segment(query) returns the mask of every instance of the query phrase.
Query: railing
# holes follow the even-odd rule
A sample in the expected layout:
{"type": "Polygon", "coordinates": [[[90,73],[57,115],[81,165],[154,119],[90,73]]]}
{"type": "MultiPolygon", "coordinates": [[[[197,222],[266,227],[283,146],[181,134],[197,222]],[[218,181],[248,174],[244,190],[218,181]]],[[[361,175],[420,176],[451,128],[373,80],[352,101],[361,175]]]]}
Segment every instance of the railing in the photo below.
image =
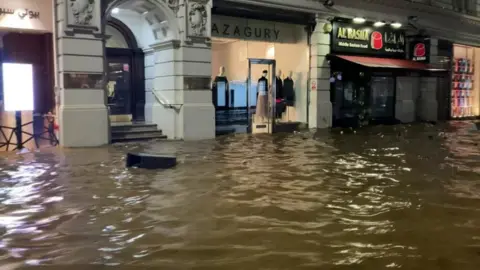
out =
{"type": "Polygon", "coordinates": [[[178,111],[182,108],[183,104],[173,104],[168,101],[161,96],[162,95],[157,92],[160,92],[156,90],[152,90],[152,92],[157,101],[162,105],[167,108],[170,108],[175,110],[178,111]]]}
{"type": "Polygon", "coordinates": [[[469,15],[474,16],[480,16],[480,0],[404,0],[408,2],[423,4],[442,9],[449,10],[469,15]]]}
{"type": "Polygon", "coordinates": [[[57,127],[55,123],[55,116],[50,113],[45,115],[39,114],[33,114],[33,120],[26,123],[21,123],[21,114],[17,114],[16,117],[17,118],[15,127],[6,126],[0,125],[0,149],[5,148],[5,151],[12,151],[24,149],[28,142],[33,141],[37,149],[40,148],[39,140],[47,141],[51,146],[55,146],[59,145],[59,141],[56,135],[56,131],[57,127]],[[25,131],[23,130],[29,126],[31,126],[32,132],[25,131]],[[35,123],[39,123],[36,121],[41,121],[41,127],[36,127],[35,123]],[[23,135],[28,135],[25,139],[23,135]],[[12,142],[14,138],[16,142],[12,142]]]}

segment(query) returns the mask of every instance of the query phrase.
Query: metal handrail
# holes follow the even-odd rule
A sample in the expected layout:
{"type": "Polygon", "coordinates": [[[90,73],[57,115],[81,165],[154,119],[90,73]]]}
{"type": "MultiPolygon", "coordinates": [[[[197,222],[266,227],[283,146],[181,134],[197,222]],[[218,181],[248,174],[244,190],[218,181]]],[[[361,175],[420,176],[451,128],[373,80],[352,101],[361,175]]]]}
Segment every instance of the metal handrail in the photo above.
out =
{"type": "Polygon", "coordinates": [[[165,99],[161,97],[159,93],[156,92],[159,90],[152,90],[152,92],[157,101],[162,105],[167,108],[178,110],[179,110],[182,108],[183,104],[173,104],[169,102],[165,99]],[[177,107],[178,106],[180,107],[177,107]]]}

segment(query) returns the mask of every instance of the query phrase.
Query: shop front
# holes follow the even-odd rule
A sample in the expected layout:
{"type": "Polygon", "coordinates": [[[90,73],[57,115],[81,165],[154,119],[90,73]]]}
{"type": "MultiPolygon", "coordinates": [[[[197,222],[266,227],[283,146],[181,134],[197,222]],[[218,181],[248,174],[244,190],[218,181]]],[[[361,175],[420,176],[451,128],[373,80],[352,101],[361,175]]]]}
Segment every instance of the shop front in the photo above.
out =
{"type": "Polygon", "coordinates": [[[308,38],[309,34],[305,25],[283,23],[217,15],[213,15],[211,32],[212,36],[212,98],[216,112],[216,124],[217,134],[228,132],[239,132],[268,133],[273,132],[273,125],[307,123],[307,90],[309,71],[309,49],[308,38]]]}
{"type": "Polygon", "coordinates": [[[13,149],[12,144],[17,144],[17,136],[8,136],[21,122],[24,127],[18,128],[24,132],[22,141],[27,140],[35,134],[42,132],[43,114],[55,111],[55,96],[54,91],[55,79],[53,25],[53,1],[46,1],[40,5],[38,0],[11,0],[9,1],[1,1],[0,8],[0,123],[3,135],[0,140],[1,150],[13,149]],[[19,74],[7,70],[6,66],[14,65],[28,72],[19,74]],[[6,86],[13,81],[19,91],[11,92],[6,86]],[[28,90],[19,96],[23,84],[28,84],[28,90]],[[9,74],[8,78],[2,74],[9,74]]]}
{"type": "Polygon", "coordinates": [[[429,69],[426,63],[430,48],[424,44],[413,48],[415,59],[407,60],[407,36],[401,26],[382,23],[364,22],[355,24],[351,19],[339,19],[332,21],[331,42],[331,52],[329,56],[331,71],[331,99],[333,110],[333,126],[347,126],[354,127],[371,124],[390,124],[416,121],[416,98],[420,85],[420,77],[429,76],[429,69]]]}
{"type": "Polygon", "coordinates": [[[480,85],[477,83],[480,79],[480,73],[477,68],[480,64],[480,48],[458,44],[453,44],[453,55],[451,71],[451,76],[450,113],[451,119],[468,119],[480,117],[480,85]]]}

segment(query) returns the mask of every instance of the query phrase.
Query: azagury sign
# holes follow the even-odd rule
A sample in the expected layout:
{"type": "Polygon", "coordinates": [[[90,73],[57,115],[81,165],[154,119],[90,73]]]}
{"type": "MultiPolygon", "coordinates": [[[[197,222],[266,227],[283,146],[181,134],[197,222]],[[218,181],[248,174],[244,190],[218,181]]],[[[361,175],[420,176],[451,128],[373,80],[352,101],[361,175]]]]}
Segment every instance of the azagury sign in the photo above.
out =
{"type": "Polygon", "coordinates": [[[404,31],[400,29],[394,29],[387,25],[377,28],[368,23],[359,25],[340,22],[333,22],[332,41],[332,51],[336,53],[343,53],[367,55],[392,57],[393,58],[405,58],[406,39],[404,31]]]}

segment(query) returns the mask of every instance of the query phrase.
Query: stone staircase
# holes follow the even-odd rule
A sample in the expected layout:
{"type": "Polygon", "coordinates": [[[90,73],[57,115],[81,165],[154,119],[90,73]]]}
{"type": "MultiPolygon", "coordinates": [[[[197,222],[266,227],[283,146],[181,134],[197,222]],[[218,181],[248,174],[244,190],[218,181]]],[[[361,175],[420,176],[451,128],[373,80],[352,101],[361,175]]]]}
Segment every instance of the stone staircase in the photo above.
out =
{"type": "Polygon", "coordinates": [[[168,138],[158,128],[156,124],[144,123],[111,123],[111,130],[112,142],[120,142],[140,140],[165,139],[168,138]]]}

